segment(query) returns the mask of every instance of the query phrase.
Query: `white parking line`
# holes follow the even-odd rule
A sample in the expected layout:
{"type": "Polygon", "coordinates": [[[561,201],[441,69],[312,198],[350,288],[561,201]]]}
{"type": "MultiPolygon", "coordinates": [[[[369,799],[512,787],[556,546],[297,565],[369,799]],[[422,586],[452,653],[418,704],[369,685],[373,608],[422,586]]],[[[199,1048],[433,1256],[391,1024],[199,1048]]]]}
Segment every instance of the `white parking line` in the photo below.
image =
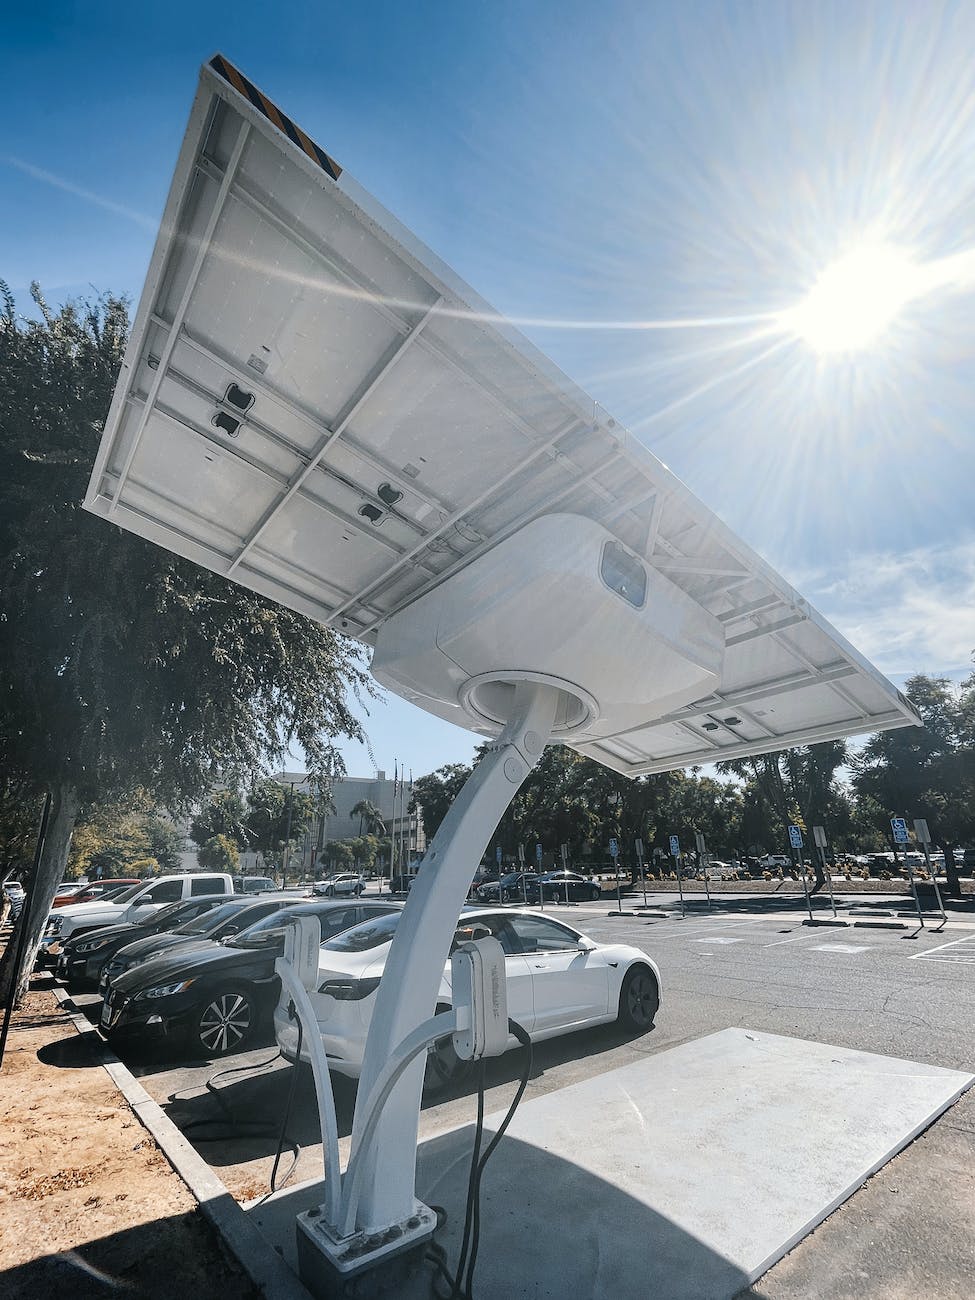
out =
{"type": "Polygon", "coordinates": [[[694,942],[701,943],[724,944],[732,944],[745,942],[745,938],[741,937],[715,936],[717,937],[699,937],[692,940],[694,942]]]}
{"type": "Polygon", "coordinates": [[[811,949],[812,951],[839,952],[849,954],[857,954],[871,950],[870,946],[857,946],[837,943],[835,944],[828,944],[816,945],[811,949]]]}
{"type": "Polygon", "coordinates": [[[779,940],[769,944],[761,945],[765,947],[778,946],[785,944],[789,944],[813,937],[808,934],[800,934],[800,935],[787,939],[779,940]]]}
{"type": "Polygon", "coordinates": [[[950,964],[975,964],[975,936],[968,935],[945,943],[924,951],[911,954],[908,959],[916,960],[921,959],[950,964]],[[967,951],[956,952],[939,957],[933,954],[937,953],[943,953],[945,949],[958,947],[956,946],[965,944],[972,945],[967,951]]]}

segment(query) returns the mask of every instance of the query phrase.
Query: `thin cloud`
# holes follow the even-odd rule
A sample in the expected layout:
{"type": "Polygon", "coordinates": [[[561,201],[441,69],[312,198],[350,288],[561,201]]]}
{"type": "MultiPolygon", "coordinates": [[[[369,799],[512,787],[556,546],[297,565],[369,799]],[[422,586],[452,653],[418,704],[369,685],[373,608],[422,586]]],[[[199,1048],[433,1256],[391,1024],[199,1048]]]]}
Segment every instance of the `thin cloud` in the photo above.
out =
{"type": "Polygon", "coordinates": [[[956,677],[972,671],[975,648],[975,537],[953,545],[920,548],[903,554],[880,554],[855,558],[843,574],[808,574],[799,588],[808,591],[819,609],[844,632],[851,642],[888,675],[902,678],[917,672],[956,677]]]}
{"type": "Polygon", "coordinates": [[[158,221],[130,208],[80,186],[69,180],[12,156],[7,156],[3,160],[7,165],[15,168],[36,180],[54,187],[105,210],[120,216],[154,233],[158,227],[158,221]]]}

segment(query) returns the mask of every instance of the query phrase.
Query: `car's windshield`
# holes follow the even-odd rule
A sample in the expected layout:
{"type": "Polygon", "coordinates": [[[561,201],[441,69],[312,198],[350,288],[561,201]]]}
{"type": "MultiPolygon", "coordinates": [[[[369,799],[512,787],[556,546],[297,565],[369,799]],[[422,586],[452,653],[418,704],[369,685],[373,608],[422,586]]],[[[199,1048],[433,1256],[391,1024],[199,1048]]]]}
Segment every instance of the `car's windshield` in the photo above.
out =
{"type": "Polygon", "coordinates": [[[211,909],[178,926],[174,932],[183,935],[198,935],[205,934],[216,928],[224,922],[244,910],[239,904],[225,904],[211,909]]]}
{"type": "Polygon", "coordinates": [[[104,887],[95,885],[93,886],[86,886],[82,892],[92,894],[92,901],[105,901],[110,899],[114,901],[121,895],[122,891],[130,887],[121,885],[109,886],[104,887]]]}
{"type": "Polygon", "coordinates": [[[397,911],[363,923],[322,944],[322,950],[342,952],[361,952],[377,947],[391,939],[402,913],[397,911]]]}
{"type": "Polygon", "coordinates": [[[173,919],[189,910],[187,904],[181,900],[165,906],[155,913],[148,916],[142,924],[148,930],[153,933],[165,931],[171,927],[173,919]]]}
{"type": "Polygon", "coordinates": [[[234,942],[239,938],[248,937],[272,928],[281,929],[289,913],[289,909],[277,909],[242,929],[238,934],[234,936],[234,942]]]}
{"type": "Polygon", "coordinates": [[[114,895],[112,899],[113,903],[123,903],[128,901],[132,898],[144,888],[147,882],[142,882],[131,886],[114,895]]]}

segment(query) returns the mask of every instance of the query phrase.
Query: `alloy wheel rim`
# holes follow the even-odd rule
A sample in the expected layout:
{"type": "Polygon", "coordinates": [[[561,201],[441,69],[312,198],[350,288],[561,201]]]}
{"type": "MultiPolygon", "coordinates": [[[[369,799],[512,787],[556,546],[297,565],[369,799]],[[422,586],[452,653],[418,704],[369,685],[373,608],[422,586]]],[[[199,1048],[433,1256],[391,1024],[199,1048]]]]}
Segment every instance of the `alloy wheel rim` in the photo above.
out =
{"type": "Polygon", "coordinates": [[[250,1026],[251,1015],[248,1000],[239,994],[225,994],[213,1001],[207,1008],[200,1020],[199,1035],[201,1042],[211,1051],[224,1051],[239,1044],[244,1038],[250,1026]]]}
{"type": "Polygon", "coordinates": [[[638,1023],[645,1025],[651,1023],[655,1009],[655,1001],[653,985],[649,977],[645,975],[638,975],[632,980],[628,992],[628,1009],[633,1019],[638,1023]]]}

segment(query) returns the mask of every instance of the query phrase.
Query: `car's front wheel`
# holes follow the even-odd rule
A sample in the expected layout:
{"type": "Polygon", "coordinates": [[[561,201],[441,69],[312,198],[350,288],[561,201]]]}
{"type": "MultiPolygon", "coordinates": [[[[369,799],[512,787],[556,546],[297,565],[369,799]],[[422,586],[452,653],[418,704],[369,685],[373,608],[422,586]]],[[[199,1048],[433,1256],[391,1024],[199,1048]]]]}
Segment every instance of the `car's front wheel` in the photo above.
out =
{"type": "Polygon", "coordinates": [[[601,890],[597,887],[594,886],[590,892],[590,901],[598,901],[601,897],[601,890]]]}
{"type": "Polygon", "coordinates": [[[242,1049],[253,1035],[258,1019],[258,1008],[252,993],[244,987],[229,987],[213,995],[196,1011],[191,1024],[190,1044],[195,1052],[209,1056],[223,1056],[242,1049]]]}
{"type": "Polygon", "coordinates": [[[659,1005],[659,991],[656,979],[652,971],[644,966],[634,966],[626,974],[621,989],[619,1007],[618,1023],[628,1030],[640,1033],[647,1032],[652,1028],[659,1005]]]}

